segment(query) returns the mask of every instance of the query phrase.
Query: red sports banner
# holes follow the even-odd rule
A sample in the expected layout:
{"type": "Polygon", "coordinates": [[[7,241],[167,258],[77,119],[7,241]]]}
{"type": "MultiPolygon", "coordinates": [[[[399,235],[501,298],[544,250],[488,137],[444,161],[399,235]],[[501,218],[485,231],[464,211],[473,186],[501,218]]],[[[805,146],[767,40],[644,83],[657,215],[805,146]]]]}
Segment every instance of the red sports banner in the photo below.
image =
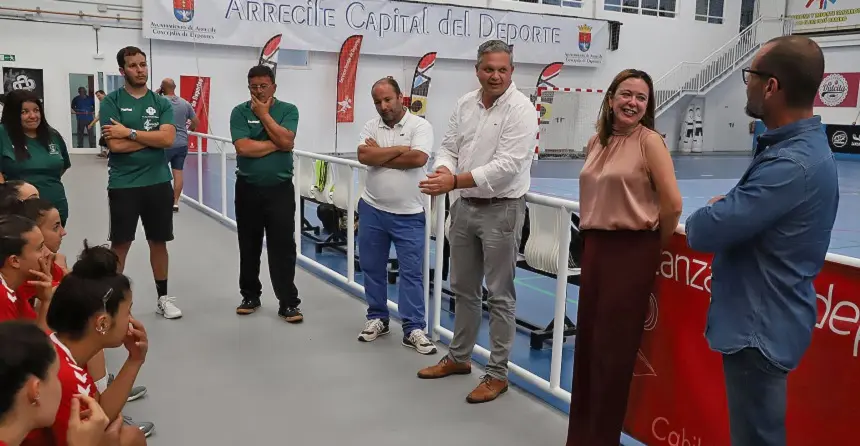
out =
{"type": "MultiPolygon", "coordinates": [[[[199,125],[195,131],[202,133],[209,133],[208,121],[210,90],[211,81],[209,77],[187,76],[180,76],[180,96],[190,103],[199,120],[199,125]]],[[[189,135],[188,141],[189,152],[197,152],[199,138],[189,135]]],[[[204,138],[200,144],[200,151],[207,152],[207,139],[204,138]]]]}
{"type": "MultiPolygon", "coordinates": [[[[694,446],[730,445],[727,403],[721,355],[710,349],[704,336],[711,283],[711,256],[688,249],[684,235],[676,235],[669,248],[663,252],[658,278],[658,291],[653,295],[645,333],[632,383],[625,428],[626,433],[648,445],[694,446]]],[[[846,444],[855,434],[857,398],[860,393],[860,351],[860,269],[827,261],[815,282],[818,298],[818,320],[811,345],[797,369],[789,375],[787,425],[789,446],[813,446],[846,444]]]]}
{"type": "Polygon", "coordinates": [[[261,53],[258,61],[258,65],[262,65],[270,67],[275,74],[277,74],[278,56],[282,38],[282,34],[277,34],[269,39],[261,49],[261,53]]]}
{"type": "Polygon", "coordinates": [[[552,82],[560,73],[563,66],[563,62],[554,62],[545,66],[541,72],[536,83],[536,88],[540,89],[543,88],[557,88],[552,82]]]}
{"type": "Polygon", "coordinates": [[[409,110],[413,114],[422,118],[426,116],[430,84],[432,80],[431,74],[435,65],[437,52],[429,52],[422,56],[419,60],[414,71],[412,85],[410,92],[409,100],[404,99],[409,110]]]}
{"type": "Polygon", "coordinates": [[[814,104],[815,107],[834,107],[853,108],[858,106],[858,95],[860,92],[860,73],[856,72],[852,73],[826,73],[816,96],[814,104]]]}
{"type": "Polygon", "coordinates": [[[363,39],[363,35],[353,35],[346,39],[342,45],[339,56],[337,86],[336,121],[337,123],[354,121],[354,100],[356,77],[361,45],[363,39]]]}

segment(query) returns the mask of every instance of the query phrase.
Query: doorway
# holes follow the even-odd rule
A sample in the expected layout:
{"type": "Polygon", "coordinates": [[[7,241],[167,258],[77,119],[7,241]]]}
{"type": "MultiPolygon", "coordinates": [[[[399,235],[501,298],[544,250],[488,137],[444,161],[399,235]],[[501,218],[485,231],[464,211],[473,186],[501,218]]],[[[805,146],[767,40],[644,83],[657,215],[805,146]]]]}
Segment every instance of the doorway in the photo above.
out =
{"type": "Polygon", "coordinates": [[[740,27],[739,32],[743,32],[747,28],[758,18],[757,1],[755,0],[742,0],[741,4],[740,15],[740,27]]]}
{"type": "Polygon", "coordinates": [[[73,148],[96,148],[96,137],[97,129],[94,122],[95,116],[95,76],[88,74],[69,73],[70,118],[72,133],[71,143],[73,148]]]}

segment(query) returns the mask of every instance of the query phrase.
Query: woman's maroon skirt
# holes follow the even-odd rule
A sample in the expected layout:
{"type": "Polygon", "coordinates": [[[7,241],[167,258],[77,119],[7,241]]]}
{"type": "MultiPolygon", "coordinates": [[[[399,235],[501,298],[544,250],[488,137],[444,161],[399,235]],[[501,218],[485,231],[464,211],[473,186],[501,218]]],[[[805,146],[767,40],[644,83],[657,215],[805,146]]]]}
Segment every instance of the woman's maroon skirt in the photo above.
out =
{"type": "Polygon", "coordinates": [[[618,446],[625,416],[630,384],[649,306],[650,295],[653,289],[659,264],[661,244],[659,231],[585,230],[583,234],[583,248],[582,269],[577,318],[577,333],[575,339],[574,369],[568,434],[566,446],[618,446]]]}

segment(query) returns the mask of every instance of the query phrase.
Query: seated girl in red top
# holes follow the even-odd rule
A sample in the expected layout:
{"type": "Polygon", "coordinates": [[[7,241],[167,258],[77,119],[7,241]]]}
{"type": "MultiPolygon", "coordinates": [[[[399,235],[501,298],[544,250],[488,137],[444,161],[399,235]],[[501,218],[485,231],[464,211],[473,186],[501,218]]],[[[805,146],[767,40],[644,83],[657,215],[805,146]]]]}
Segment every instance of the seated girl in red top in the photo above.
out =
{"type": "Polygon", "coordinates": [[[0,321],[20,319],[35,320],[43,329],[47,329],[46,318],[52,293],[50,277],[41,271],[48,270],[48,260],[52,255],[45,245],[41,229],[31,220],[18,215],[1,215],[0,220],[0,321]],[[29,281],[38,284],[43,290],[35,295],[41,303],[38,315],[27,299],[17,296],[16,290],[29,281]]]}
{"type": "MultiPolygon", "coordinates": [[[[31,219],[37,223],[44,237],[44,243],[47,249],[56,256],[52,262],[50,256],[44,263],[42,272],[46,274],[31,282],[26,282],[15,291],[20,301],[29,301],[34,304],[38,313],[45,313],[47,308],[42,302],[48,302],[54,290],[68,271],[65,258],[59,251],[66,231],[62,224],[59,212],[52,203],[39,197],[35,197],[18,202],[9,206],[9,212],[31,219]],[[45,276],[51,276],[50,280],[46,280],[45,276]],[[40,297],[40,293],[44,294],[48,297],[40,297]],[[38,300],[38,304],[33,303],[38,300]]],[[[97,354],[87,365],[92,378],[100,391],[105,390],[109,381],[105,363],[104,351],[97,354]]],[[[146,393],[146,387],[136,385],[127,400],[132,401],[146,393]]],[[[31,310],[28,314],[35,319],[37,314],[31,310]]],[[[151,433],[151,427],[143,431],[151,433]]]]}
{"type": "MultiPolygon", "coordinates": [[[[55,289],[68,270],[64,258],[59,252],[63,237],[67,234],[61,223],[59,211],[51,202],[37,197],[20,202],[13,208],[13,213],[27,218],[36,222],[43,236],[45,246],[55,257],[45,262],[49,270],[51,281],[51,288],[55,289]]],[[[39,286],[26,281],[21,287],[16,290],[18,297],[31,302],[44,287],[39,286]]]]}
{"type": "MultiPolygon", "coordinates": [[[[19,446],[33,429],[51,426],[54,422],[60,403],[62,390],[58,376],[60,361],[54,346],[45,333],[32,323],[24,321],[7,321],[0,324],[0,446],[19,446]]],[[[89,397],[77,396],[71,406],[67,443],[72,446],[87,446],[98,445],[102,438],[106,436],[107,417],[96,402],[89,397]],[[91,412],[82,420],[81,403],[91,412]]]]}
{"type": "MultiPolygon", "coordinates": [[[[45,445],[66,446],[69,410],[75,394],[88,394],[98,401],[110,420],[122,423],[121,413],[134,381],[144,362],[148,347],[146,332],[142,324],[131,317],[132,295],[129,278],[117,272],[119,263],[116,253],[104,246],[88,247],[85,241],[84,248],[69,274],[64,277],[55,291],[47,316],[47,323],[55,332],[51,335],[61,359],[59,374],[62,390],[59,412],[51,429],[34,432],[28,445],[45,445]],[[128,358],[116,377],[103,393],[99,394],[86,366],[97,353],[106,348],[115,348],[122,345],[128,350],[128,358]]],[[[142,431],[134,425],[122,425],[119,429],[119,446],[146,445],[146,440],[142,431]]]]}
{"type": "Polygon", "coordinates": [[[29,183],[19,180],[11,180],[0,183],[0,209],[4,209],[15,203],[13,202],[27,200],[33,198],[39,197],[39,193],[36,187],[29,183]]]}

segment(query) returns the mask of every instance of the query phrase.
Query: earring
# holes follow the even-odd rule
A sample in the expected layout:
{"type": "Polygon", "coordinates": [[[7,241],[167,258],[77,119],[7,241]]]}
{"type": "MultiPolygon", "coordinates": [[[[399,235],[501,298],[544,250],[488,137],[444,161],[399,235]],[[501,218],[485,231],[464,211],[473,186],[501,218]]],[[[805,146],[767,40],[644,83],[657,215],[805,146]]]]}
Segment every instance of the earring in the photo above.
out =
{"type": "Polygon", "coordinates": [[[34,399],[31,403],[32,406],[36,406],[40,397],[40,395],[36,394],[38,395],[35,395],[34,399]]]}

